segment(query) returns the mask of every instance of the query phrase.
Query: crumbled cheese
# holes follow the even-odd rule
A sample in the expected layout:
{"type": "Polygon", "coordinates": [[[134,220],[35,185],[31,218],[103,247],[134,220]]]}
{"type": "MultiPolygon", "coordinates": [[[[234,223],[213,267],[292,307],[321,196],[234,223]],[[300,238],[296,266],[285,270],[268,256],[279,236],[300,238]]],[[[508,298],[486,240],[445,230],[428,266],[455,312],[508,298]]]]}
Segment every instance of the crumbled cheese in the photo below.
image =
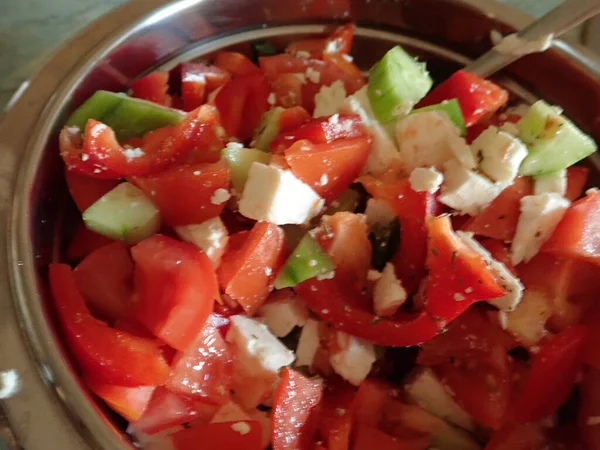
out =
{"type": "Polygon", "coordinates": [[[336,113],[341,107],[343,105],[346,98],[346,92],[344,84],[341,80],[337,80],[329,86],[322,86],[319,91],[315,96],[315,107],[313,115],[314,118],[329,116],[336,113]]]}
{"type": "Polygon", "coordinates": [[[293,73],[292,75],[296,77],[302,84],[306,84],[306,77],[304,73],[293,73]]]}
{"type": "Polygon", "coordinates": [[[194,224],[174,227],[174,229],[181,239],[191,243],[202,249],[211,261],[214,267],[218,267],[228,242],[228,231],[219,217],[215,217],[199,224],[194,224]]]}
{"type": "Polygon", "coordinates": [[[268,104],[272,106],[275,105],[276,101],[276,97],[275,93],[271,92],[268,97],[267,100],[268,104]]]}
{"type": "Polygon", "coordinates": [[[509,134],[499,130],[494,126],[490,126],[477,137],[471,145],[471,147],[476,158],[481,161],[479,165],[480,170],[494,181],[512,182],[517,175],[520,166],[522,162],[527,155],[527,149],[521,141],[509,134]]]}
{"type": "Polygon", "coordinates": [[[400,281],[396,276],[394,265],[388,262],[385,266],[380,277],[376,282],[373,290],[374,312],[376,316],[385,317],[395,314],[400,307],[407,301],[407,293],[400,281]]]}
{"type": "Polygon", "coordinates": [[[216,189],[211,198],[211,203],[215,205],[219,205],[228,201],[231,197],[231,195],[229,191],[225,189],[221,188],[217,189],[216,189]]]}
{"type": "Polygon", "coordinates": [[[328,184],[329,180],[327,174],[323,174],[320,178],[319,183],[320,186],[324,186],[328,184]]]}
{"type": "Polygon", "coordinates": [[[295,56],[302,59],[309,59],[311,56],[311,54],[307,51],[300,50],[295,53],[295,56]]]}
{"type": "Polygon", "coordinates": [[[85,161],[89,160],[89,155],[85,153],[82,153],[80,156],[81,161],[85,162],[85,161]]]}
{"type": "Polygon", "coordinates": [[[319,322],[313,319],[308,319],[302,329],[296,350],[296,367],[302,367],[304,366],[309,367],[311,366],[315,355],[320,345],[319,326],[319,322]]]}
{"type": "Polygon", "coordinates": [[[273,334],[278,337],[283,337],[288,335],[296,326],[303,327],[308,318],[308,311],[305,304],[297,298],[293,292],[287,291],[279,291],[273,294],[267,303],[266,303],[258,310],[257,315],[265,320],[266,324],[273,334]]]}
{"type": "Polygon", "coordinates": [[[412,189],[418,192],[428,192],[432,194],[438,191],[443,181],[443,175],[433,167],[429,167],[425,168],[416,168],[410,173],[409,181],[412,189]]]}
{"type": "Polygon", "coordinates": [[[322,280],[333,279],[335,276],[335,271],[331,271],[326,273],[317,275],[317,280],[322,280]]]}
{"type": "Polygon", "coordinates": [[[329,361],[334,371],[348,382],[355,386],[359,386],[368,375],[373,364],[376,360],[375,348],[373,344],[340,331],[336,331],[337,351],[331,353],[329,361]]]}
{"type": "Polygon", "coordinates": [[[316,84],[320,82],[321,73],[317,71],[310,67],[309,66],[306,70],[305,75],[308,80],[316,84]]]}
{"type": "Polygon", "coordinates": [[[218,423],[240,421],[251,420],[250,415],[240,406],[236,403],[230,400],[229,402],[221,406],[214,415],[209,423],[218,423]]]}
{"type": "Polygon", "coordinates": [[[251,430],[251,428],[249,424],[245,422],[237,422],[233,424],[232,423],[231,428],[232,430],[237,432],[242,435],[244,435],[248,434],[251,430]]]}
{"type": "Polygon", "coordinates": [[[382,275],[382,273],[376,270],[369,270],[367,274],[367,280],[370,281],[376,281],[380,279],[382,275]]]}
{"type": "Polygon", "coordinates": [[[384,200],[374,198],[370,198],[367,202],[365,211],[365,215],[367,224],[371,227],[376,224],[382,225],[386,225],[393,221],[396,217],[396,215],[384,200]]]}
{"type": "Polygon", "coordinates": [[[566,193],[567,187],[567,175],[566,170],[560,170],[560,171],[548,174],[537,176],[534,179],[534,195],[537,195],[545,193],[555,193],[563,197],[566,193]]]}

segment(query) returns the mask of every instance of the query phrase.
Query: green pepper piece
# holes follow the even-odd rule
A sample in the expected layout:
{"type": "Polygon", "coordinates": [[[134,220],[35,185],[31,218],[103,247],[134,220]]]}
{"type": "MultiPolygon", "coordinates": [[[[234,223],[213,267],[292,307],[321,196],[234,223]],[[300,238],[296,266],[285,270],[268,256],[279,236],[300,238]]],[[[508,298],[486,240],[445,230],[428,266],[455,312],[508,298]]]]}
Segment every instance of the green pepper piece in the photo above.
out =
{"type": "Polygon", "coordinates": [[[411,114],[422,112],[432,111],[436,111],[445,112],[453,123],[460,131],[460,136],[466,136],[467,131],[461,108],[459,103],[456,98],[450,100],[446,100],[441,103],[413,110],[411,114]]]}

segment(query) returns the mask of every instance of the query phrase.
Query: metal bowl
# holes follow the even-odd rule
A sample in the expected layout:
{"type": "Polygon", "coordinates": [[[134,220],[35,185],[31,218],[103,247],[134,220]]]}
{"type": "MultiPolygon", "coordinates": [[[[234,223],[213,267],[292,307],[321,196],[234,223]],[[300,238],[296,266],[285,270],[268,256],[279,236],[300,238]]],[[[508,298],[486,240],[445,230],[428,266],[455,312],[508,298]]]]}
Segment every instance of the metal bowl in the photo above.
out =
{"type": "MultiPolygon", "coordinates": [[[[281,41],[309,34],[322,33],[334,22],[353,20],[358,24],[354,55],[359,65],[366,69],[392,45],[399,42],[427,61],[434,76],[442,77],[490,47],[490,31],[510,32],[525,25],[531,19],[492,0],[260,0],[249,1],[219,0],[182,0],[167,4],[159,0],[135,0],[99,20],[75,37],[53,56],[0,120],[0,209],[6,238],[0,245],[7,255],[0,268],[0,369],[16,369],[22,381],[20,392],[3,402],[0,423],[7,420],[11,427],[0,428],[0,437],[6,435],[10,444],[32,450],[101,449],[133,449],[123,429],[110,413],[91,396],[74,371],[54,325],[45,282],[47,264],[61,257],[63,237],[68,229],[68,201],[57,146],[57,132],[68,113],[97,89],[124,90],[131,80],[154,69],[231,46],[243,48],[246,41],[270,36],[281,41]]],[[[600,141],[600,61],[588,52],[561,41],[545,54],[527,56],[505,73],[513,79],[506,85],[518,96],[529,100],[539,96],[559,105],[581,127],[600,141]]]]}

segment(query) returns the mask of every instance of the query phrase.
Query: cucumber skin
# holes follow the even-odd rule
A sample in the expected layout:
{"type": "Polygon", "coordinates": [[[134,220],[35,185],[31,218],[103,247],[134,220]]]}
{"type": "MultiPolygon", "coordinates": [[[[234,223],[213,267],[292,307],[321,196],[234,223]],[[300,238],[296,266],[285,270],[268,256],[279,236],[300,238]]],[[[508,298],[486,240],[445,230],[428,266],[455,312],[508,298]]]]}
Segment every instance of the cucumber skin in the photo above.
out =
{"type": "Polygon", "coordinates": [[[234,189],[241,195],[248,177],[248,173],[251,167],[254,162],[259,162],[263,164],[268,164],[270,159],[270,154],[269,154],[257,149],[239,148],[231,148],[227,147],[222,150],[222,156],[227,162],[229,166],[231,174],[231,179],[234,189]]]}
{"type": "Polygon", "coordinates": [[[262,117],[254,138],[254,148],[258,149],[265,152],[270,152],[270,145],[279,132],[279,118],[284,109],[280,107],[276,107],[264,113],[262,117]]]}
{"type": "Polygon", "coordinates": [[[416,109],[411,112],[411,114],[420,113],[418,112],[436,111],[445,112],[454,125],[460,130],[460,136],[466,136],[467,132],[466,126],[460,105],[457,99],[453,99],[449,100],[446,100],[440,104],[427,106],[425,107],[416,109]]]}

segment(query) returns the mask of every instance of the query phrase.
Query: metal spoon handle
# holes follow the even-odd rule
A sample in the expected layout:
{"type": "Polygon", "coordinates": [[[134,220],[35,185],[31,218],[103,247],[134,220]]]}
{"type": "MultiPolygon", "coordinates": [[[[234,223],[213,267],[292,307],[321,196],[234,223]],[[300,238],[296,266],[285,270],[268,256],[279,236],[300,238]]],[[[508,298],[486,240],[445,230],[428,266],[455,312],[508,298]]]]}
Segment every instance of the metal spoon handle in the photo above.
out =
{"type": "MultiPolygon", "coordinates": [[[[567,0],[552,10],[517,33],[517,37],[524,41],[534,41],[549,36],[557,37],[600,12],[600,0],[567,0]]],[[[520,58],[521,55],[497,51],[494,47],[492,49],[465,67],[465,70],[483,77],[488,77],[520,58]]]]}

